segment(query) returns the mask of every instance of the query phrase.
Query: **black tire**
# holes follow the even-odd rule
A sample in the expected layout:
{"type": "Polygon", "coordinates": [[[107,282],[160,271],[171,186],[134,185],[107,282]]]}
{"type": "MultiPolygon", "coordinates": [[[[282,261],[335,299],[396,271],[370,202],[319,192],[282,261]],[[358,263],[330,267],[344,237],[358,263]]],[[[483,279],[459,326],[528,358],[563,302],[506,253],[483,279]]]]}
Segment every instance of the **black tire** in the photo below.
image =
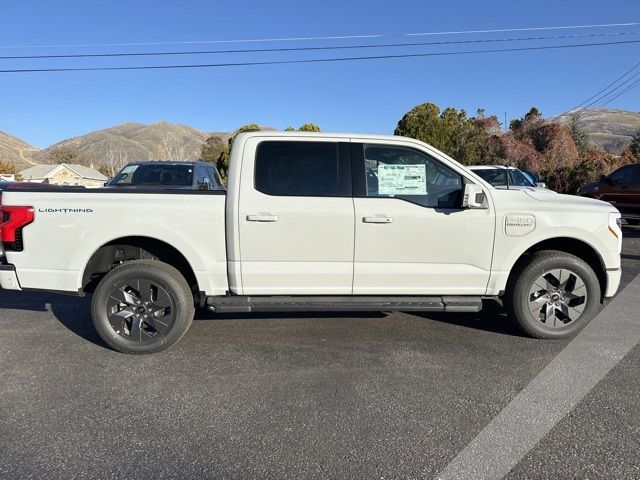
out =
{"type": "Polygon", "coordinates": [[[541,251],[532,255],[529,262],[519,267],[512,277],[513,285],[508,288],[505,297],[505,308],[525,334],[535,338],[547,339],[571,337],[580,331],[598,312],[601,300],[601,289],[596,273],[585,261],[573,255],[559,251],[541,251]],[[561,281],[556,288],[553,284],[557,278],[556,271],[560,271],[560,280],[565,271],[565,283],[573,281],[573,287],[569,286],[561,287],[561,281]],[[542,278],[546,284],[540,286],[542,278]],[[577,318],[572,319],[565,312],[577,318]],[[540,304],[540,311],[536,310],[540,304]],[[573,288],[569,294],[569,288],[573,288]]]}
{"type": "Polygon", "coordinates": [[[636,219],[626,219],[627,224],[634,226],[636,226],[640,224],[640,220],[636,219]]]}
{"type": "Polygon", "coordinates": [[[114,349],[122,353],[137,354],[155,353],[166,349],[173,345],[186,333],[194,317],[194,299],[190,287],[180,272],[172,266],[156,260],[133,260],[125,263],[115,268],[105,275],[99,283],[92,298],[91,311],[93,324],[101,338],[114,349]]]}

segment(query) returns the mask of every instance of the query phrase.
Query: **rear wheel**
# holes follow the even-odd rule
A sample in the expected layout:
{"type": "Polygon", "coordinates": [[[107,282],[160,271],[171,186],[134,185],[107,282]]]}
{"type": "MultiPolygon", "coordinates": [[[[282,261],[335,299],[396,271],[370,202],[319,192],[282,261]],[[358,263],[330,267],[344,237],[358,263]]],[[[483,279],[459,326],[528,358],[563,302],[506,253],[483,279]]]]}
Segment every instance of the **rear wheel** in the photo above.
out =
{"type": "Polygon", "coordinates": [[[142,354],[159,352],[173,345],[185,334],[191,323],[194,315],[194,299],[188,284],[180,272],[170,265],[154,260],[135,260],[123,264],[110,271],[99,283],[93,296],[91,308],[93,324],[103,340],[114,349],[124,353],[142,354]]]}
{"type": "Polygon", "coordinates": [[[573,335],[583,328],[598,311],[601,293],[598,279],[593,269],[581,259],[567,253],[556,251],[544,251],[533,255],[530,262],[518,271],[515,283],[507,293],[505,303],[511,315],[525,333],[536,338],[565,338],[573,335]]]}

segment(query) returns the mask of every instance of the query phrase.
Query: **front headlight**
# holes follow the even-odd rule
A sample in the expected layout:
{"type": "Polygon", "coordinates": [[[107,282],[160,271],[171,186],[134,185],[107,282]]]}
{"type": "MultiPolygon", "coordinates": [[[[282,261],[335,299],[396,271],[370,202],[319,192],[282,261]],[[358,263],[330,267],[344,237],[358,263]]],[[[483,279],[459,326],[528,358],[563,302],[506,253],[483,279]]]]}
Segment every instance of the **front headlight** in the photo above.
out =
{"type": "Polygon", "coordinates": [[[617,239],[618,247],[618,254],[621,254],[622,242],[621,214],[617,212],[614,213],[610,213],[609,216],[608,228],[610,233],[617,239]]]}

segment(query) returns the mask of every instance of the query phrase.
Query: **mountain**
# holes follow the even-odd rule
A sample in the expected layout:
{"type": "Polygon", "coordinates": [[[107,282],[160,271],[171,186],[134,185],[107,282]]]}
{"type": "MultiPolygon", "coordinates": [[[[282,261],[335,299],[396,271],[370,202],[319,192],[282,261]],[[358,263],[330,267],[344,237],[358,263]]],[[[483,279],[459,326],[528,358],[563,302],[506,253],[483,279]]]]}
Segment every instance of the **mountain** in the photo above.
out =
{"type": "MultiPolygon", "coordinates": [[[[130,122],[61,141],[35,154],[33,158],[42,163],[56,163],[51,157],[51,152],[71,149],[81,155],[81,162],[87,164],[92,164],[97,168],[103,165],[121,165],[130,161],[155,159],[166,160],[194,160],[200,157],[201,146],[210,134],[186,125],[173,124],[165,121],[161,121],[150,125],[130,122]]],[[[226,141],[229,135],[220,133],[220,137],[226,141]]]]}
{"type": "Polygon", "coordinates": [[[9,161],[15,166],[18,171],[25,169],[37,164],[37,162],[30,157],[39,150],[20,139],[0,131],[0,161],[9,161]]]}
{"type": "Polygon", "coordinates": [[[640,128],[640,112],[635,112],[610,109],[587,109],[578,114],[572,115],[572,111],[553,118],[563,125],[568,125],[571,121],[571,117],[575,117],[578,125],[585,129],[588,132],[591,142],[601,149],[612,154],[619,155],[630,143],[633,136],[640,128]]]}

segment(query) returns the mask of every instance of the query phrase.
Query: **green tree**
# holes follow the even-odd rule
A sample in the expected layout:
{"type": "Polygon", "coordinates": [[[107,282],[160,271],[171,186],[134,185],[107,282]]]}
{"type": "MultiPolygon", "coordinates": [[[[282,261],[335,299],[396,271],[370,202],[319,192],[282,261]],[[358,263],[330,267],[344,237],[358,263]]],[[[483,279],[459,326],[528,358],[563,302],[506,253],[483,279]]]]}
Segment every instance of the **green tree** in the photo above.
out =
{"type": "Polygon", "coordinates": [[[637,159],[640,159],[640,128],[639,128],[632,139],[631,143],[629,147],[629,148],[631,155],[637,159]]]}
{"type": "Polygon", "coordinates": [[[589,135],[587,131],[579,124],[575,116],[573,116],[570,121],[568,127],[570,133],[579,152],[585,151],[589,145],[589,135]]]}
{"type": "Polygon", "coordinates": [[[306,123],[299,127],[298,131],[305,132],[320,132],[321,130],[316,124],[310,123],[306,123]]]}
{"type": "Polygon", "coordinates": [[[216,167],[222,178],[226,185],[228,173],[228,169],[230,156],[233,143],[238,134],[248,132],[257,131],[261,131],[260,127],[257,124],[253,123],[242,126],[234,132],[233,136],[229,138],[227,146],[224,148],[216,162],[216,167]]]}
{"type": "Polygon", "coordinates": [[[89,162],[85,155],[77,147],[62,145],[52,149],[48,154],[48,158],[51,163],[58,164],[66,163],[71,164],[76,164],[87,165],[89,162]]]}
{"type": "Polygon", "coordinates": [[[607,173],[616,168],[617,159],[611,155],[602,151],[588,148],[581,151],[579,161],[569,171],[570,175],[568,180],[569,184],[567,191],[572,192],[576,192],[579,187],[593,181],[598,179],[603,173],[607,173]]]}
{"type": "Polygon", "coordinates": [[[16,169],[12,162],[3,160],[0,160],[0,174],[14,174],[16,173],[16,169]]]}
{"type": "Polygon", "coordinates": [[[220,156],[225,149],[225,143],[218,135],[213,135],[208,137],[204,143],[201,148],[201,160],[215,164],[219,160],[220,156]]]}
{"type": "MultiPolygon", "coordinates": [[[[304,132],[319,132],[321,131],[320,127],[313,123],[305,123],[297,129],[297,131],[304,132]]],[[[296,131],[295,127],[289,126],[283,131],[296,131]]]]}
{"type": "Polygon", "coordinates": [[[107,177],[112,177],[116,174],[115,173],[109,166],[105,165],[101,165],[98,167],[98,171],[107,177]]]}
{"type": "Polygon", "coordinates": [[[634,135],[632,139],[631,143],[622,153],[620,157],[620,164],[622,165],[630,163],[635,163],[640,162],[640,129],[638,129],[634,135]]]}
{"type": "Polygon", "coordinates": [[[428,143],[438,149],[444,149],[446,139],[442,127],[440,119],[440,111],[439,107],[432,103],[425,103],[415,107],[405,114],[398,123],[394,131],[395,135],[410,137],[428,143]]]}
{"type": "Polygon", "coordinates": [[[535,107],[532,107],[522,118],[512,120],[509,125],[509,129],[520,139],[524,138],[529,135],[531,130],[536,128],[540,123],[545,122],[539,110],[535,107]]]}
{"type": "Polygon", "coordinates": [[[419,139],[435,147],[461,162],[472,165],[482,162],[483,154],[483,146],[487,143],[495,124],[500,125],[495,117],[486,118],[482,110],[478,110],[478,117],[469,118],[465,110],[458,110],[454,108],[447,108],[441,112],[439,108],[431,102],[416,106],[402,117],[393,134],[419,139]]]}

